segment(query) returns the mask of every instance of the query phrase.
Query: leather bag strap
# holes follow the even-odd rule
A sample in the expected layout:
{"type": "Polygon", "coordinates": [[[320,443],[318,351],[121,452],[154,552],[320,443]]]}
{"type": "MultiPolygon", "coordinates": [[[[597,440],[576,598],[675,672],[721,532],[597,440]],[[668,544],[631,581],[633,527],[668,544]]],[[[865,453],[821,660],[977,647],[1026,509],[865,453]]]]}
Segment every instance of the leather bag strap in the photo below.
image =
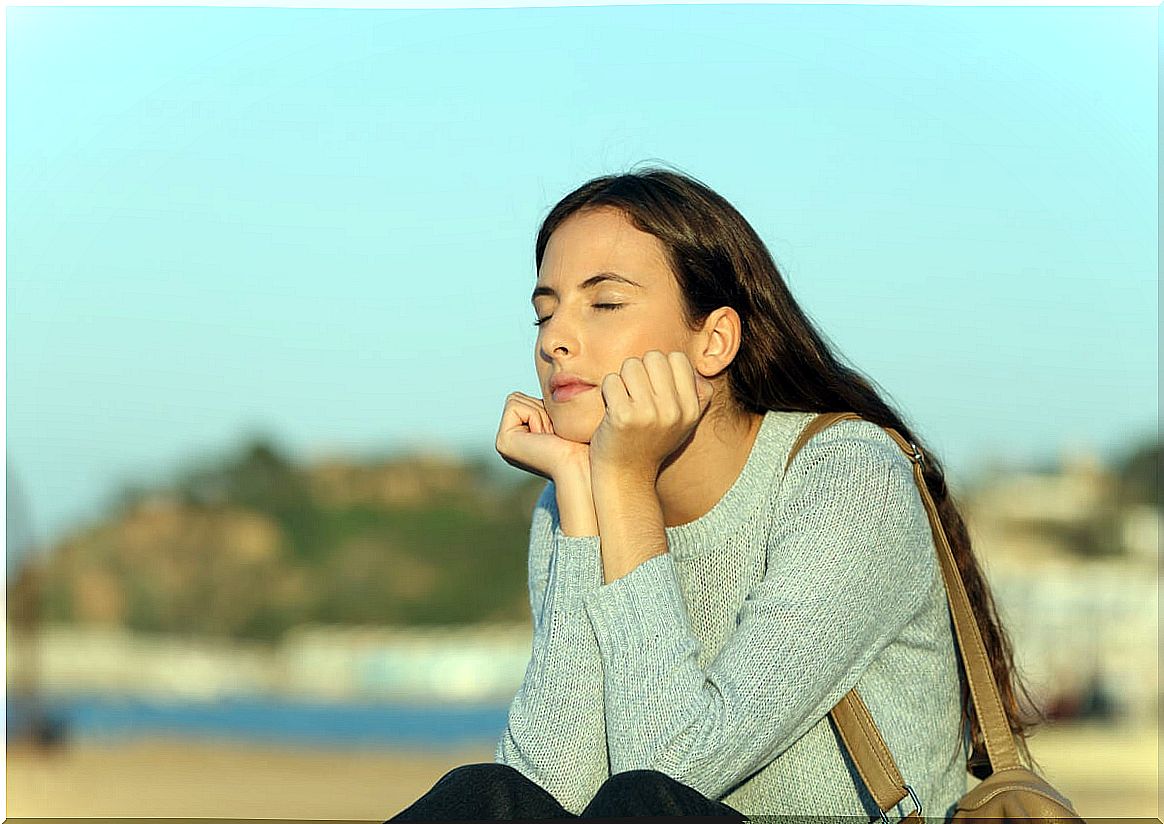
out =
{"type": "MultiPolygon", "coordinates": [[[[890,427],[882,427],[905,453],[913,465],[913,474],[928,516],[945,584],[957,641],[957,649],[966,673],[974,708],[983,736],[992,773],[1020,765],[1017,748],[1003,709],[998,689],[975,617],[934,502],[925,483],[922,464],[925,459],[919,449],[890,427]]],[[[869,792],[883,812],[896,806],[910,793],[870,713],[854,686],[830,712],[839,734],[869,792]]],[[[853,412],[819,413],[807,424],[792,447],[785,465],[786,471],[802,446],[814,435],[836,422],[846,419],[865,420],[853,412]]]]}

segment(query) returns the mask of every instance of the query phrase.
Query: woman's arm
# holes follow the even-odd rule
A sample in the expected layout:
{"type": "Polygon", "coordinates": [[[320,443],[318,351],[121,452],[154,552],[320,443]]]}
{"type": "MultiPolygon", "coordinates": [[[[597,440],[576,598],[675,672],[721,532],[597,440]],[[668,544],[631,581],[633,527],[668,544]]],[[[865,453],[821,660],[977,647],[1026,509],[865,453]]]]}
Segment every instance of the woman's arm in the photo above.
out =
{"type": "Polygon", "coordinates": [[[596,515],[592,489],[590,465],[581,463],[561,471],[554,484],[562,532],[568,536],[598,537],[599,527],[596,515]]]}
{"type": "MultiPolygon", "coordinates": [[[[657,769],[715,799],[771,761],[828,712],[917,611],[933,580],[936,564],[926,516],[907,460],[892,447],[865,438],[823,433],[806,445],[791,467],[772,531],[766,537],[767,571],[748,595],[737,617],[737,627],[705,671],[697,663],[701,643],[694,637],[673,559],[668,551],[651,557],[584,598],[605,666],[608,737],[612,773],[641,768],[657,769]]],[[[614,516],[616,501],[642,501],[633,490],[624,496],[595,492],[600,524],[614,516]]],[[[633,546],[615,548],[631,557],[633,546]]]]}
{"type": "Polygon", "coordinates": [[[610,773],[606,741],[602,664],[593,630],[584,610],[582,598],[602,584],[598,535],[567,535],[563,530],[569,508],[573,513],[572,525],[585,524],[585,507],[575,508],[585,504],[593,518],[593,505],[589,503],[589,477],[585,477],[585,497],[579,496],[571,480],[548,484],[533,511],[529,560],[530,598],[534,632],[531,657],[522,682],[511,705],[506,726],[496,748],[494,762],[510,764],[548,791],[570,812],[580,813],[610,773]],[[560,524],[555,517],[559,507],[562,511],[560,524]]]}

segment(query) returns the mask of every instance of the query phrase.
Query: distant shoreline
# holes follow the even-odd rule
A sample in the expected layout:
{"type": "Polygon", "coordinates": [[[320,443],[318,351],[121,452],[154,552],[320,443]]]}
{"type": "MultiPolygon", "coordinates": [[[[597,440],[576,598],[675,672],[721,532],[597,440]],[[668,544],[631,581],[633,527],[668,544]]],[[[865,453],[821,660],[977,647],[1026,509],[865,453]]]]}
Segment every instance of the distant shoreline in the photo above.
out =
{"type": "MultiPolygon", "coordinates": [[[[476,747],[485,742],[495,742],[504,728],[509,703],[422,703],[407,701],[346,701],[308,700],[263,696],[229,696],[218,699],[189,700],[182,698],[84,694],[40,696],[38,711],[66,741],[115,744],[141,739],[178,738],[197,741],[265,743],[275,746],[331,746],[339,748],[417,748],[426,750],[476,747]]],[[[31,707],[10,692],[6,702],[9,740],[29,726],[31,707]]]]}

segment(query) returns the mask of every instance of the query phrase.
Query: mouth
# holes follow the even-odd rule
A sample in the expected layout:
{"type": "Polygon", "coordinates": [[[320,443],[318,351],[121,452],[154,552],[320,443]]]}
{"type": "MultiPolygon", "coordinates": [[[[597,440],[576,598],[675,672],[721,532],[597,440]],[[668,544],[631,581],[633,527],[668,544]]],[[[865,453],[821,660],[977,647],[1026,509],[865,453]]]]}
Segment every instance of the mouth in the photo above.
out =
{"type": "Polygon", "coordinates": [[[552,398],[555,402],[560,402],[568,400],[587,391],[596,388],[592,385],[583,383],[569,383],[560,386],[554,389],[551,394],[552,398]]]}

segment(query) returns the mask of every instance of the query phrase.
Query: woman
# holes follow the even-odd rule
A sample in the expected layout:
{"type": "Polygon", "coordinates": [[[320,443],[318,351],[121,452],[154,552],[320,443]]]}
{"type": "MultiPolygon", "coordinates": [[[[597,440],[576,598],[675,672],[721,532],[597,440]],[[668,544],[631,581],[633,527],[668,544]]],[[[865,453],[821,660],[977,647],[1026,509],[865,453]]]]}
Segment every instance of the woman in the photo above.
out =
{"type": "MultiPolygon", "coordinates": [[[[866,379],[839,361],[792,297],[762,240],[732,205],[700,182],[671,170],[649,170],[591,180],[565,197],[546,217],[536,241],[537,282],[532,297],[538,331],[534,355],[542,399],[513,392],[507,400],[495,446],[508,463],[549,479],[532,515],[528,580],[535,639],[531,658],[491,764],[464,765],[449,773],[396,819],[542,818],[642,815],[880,815],[829,719],[829,710],[856,685],[926,816],[948,816],[967,789],[967,756],[985,749],[970,706],[930,527],[908,459],[880,426],[890,427],[923,449],[926,484],[937,505],[985,641],[1012,727],[1029,762],[1028,721],[1020,711],[1012,653],[939,462],[866,379]],[[842,420],[811,438],[784,472],[791,445],[816,412],[857,412],[863,420],[842,420]]],[[[896,816],[914,810],[908,795],[896,816]]]]}

